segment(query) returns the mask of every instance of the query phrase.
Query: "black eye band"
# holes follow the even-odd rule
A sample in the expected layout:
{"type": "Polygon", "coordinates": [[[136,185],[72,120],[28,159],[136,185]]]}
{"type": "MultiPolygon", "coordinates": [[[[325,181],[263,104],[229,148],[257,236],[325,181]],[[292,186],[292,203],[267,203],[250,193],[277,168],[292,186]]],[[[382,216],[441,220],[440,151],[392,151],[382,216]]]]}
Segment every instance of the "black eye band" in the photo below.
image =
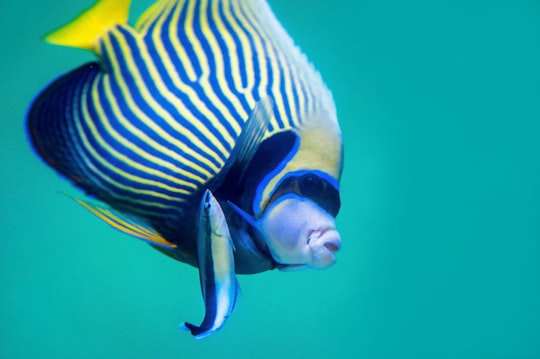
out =
{"type": "Polygon", "coordinates": [[[330,214],[335,217],[338,213],[340,208],[340,197],[337,189],[325,180],[315,174],[309,173],[303,175],[290,177],[286,179],[281,183],[272,196],[268,204],[271,203],[283,195],[290,193],[297,194],[312,200],[324,209],[330,214]]]}

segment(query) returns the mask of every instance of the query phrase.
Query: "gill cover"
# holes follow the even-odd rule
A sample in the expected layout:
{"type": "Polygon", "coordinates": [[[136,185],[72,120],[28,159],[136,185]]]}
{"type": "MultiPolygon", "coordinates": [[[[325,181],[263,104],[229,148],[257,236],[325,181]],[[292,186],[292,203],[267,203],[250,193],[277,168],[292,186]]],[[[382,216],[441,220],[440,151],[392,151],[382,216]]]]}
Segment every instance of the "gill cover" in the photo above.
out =
{"type": "MultiPolygon", "coordinates": [[[[322,112],[305,116],[305,121],[293,131],[297,138],[297,142],[286,157],[260,181],[253,201],[252,210],[255,217],[259,217],[275,196],[279,187],[292,175],[300,173],[314,173],[328,183],[339,193],[339,185],[343,164],[343,148],[341,132],[334,113],[328,112],[322,112]]],[[[332,214],[337,216],[337,212],[332,214]]]]}

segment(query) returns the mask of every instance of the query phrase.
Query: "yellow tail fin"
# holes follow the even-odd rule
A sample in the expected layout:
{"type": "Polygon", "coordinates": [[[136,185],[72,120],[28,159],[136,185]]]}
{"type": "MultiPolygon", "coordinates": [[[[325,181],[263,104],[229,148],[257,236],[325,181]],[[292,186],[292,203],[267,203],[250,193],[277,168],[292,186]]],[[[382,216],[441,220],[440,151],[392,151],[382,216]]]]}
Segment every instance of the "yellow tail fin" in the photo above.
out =
{"type": "Polygon", "coordinates": [[[99,39],[114,26],[127,23],[130,4],[131,0],[98,0],[95,4],[82,13],[76,18],[69,23],[46,35],[45,39],[48,43],[85,49],[99,55],[99,39]]]}

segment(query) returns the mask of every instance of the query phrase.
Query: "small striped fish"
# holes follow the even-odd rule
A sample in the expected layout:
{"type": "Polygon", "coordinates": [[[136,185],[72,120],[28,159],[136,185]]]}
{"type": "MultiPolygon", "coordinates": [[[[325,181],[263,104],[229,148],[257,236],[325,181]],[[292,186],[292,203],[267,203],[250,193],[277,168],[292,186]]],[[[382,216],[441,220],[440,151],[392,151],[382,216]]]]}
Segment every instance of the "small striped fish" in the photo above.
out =
{"type": "MultiPolygon", "coordinates": [[[[28,113],[27,124],[32,144],[40,156],[52,167],[90,195],[109,206],[77,201],[111,226],[144,240],[176,259],[195,266],[201,263],[199,223],[203,212],[199,208],[203,196],[213,195],[222,208],[213,214],[213,222],[226,221],[235,247],[234,265],[224,268],[234,273],[255,273],[274,268],[326,267],[334,262],[333,253],[340,248],[340,240],[333,221],[339,209],[339,183],[342,167],[342,143],[333,100],[320,75],[296,46],[263,0],[160,0],[151,5],[132,26],[127,24],[130,0],[100,0],[70,23],[48,35],[45,39],[50,43],[89,50],[97,56],[97,61],[86,64],[58,78],[37,96],[28,113]],[[292,215],[299,219],[293,225],[282,221],[292,215]]],[[[219,264],[219,260],[205,259],[205,263],[219,264]]],[[[209,236],[206,243],[221,243],[209,236]]]]}

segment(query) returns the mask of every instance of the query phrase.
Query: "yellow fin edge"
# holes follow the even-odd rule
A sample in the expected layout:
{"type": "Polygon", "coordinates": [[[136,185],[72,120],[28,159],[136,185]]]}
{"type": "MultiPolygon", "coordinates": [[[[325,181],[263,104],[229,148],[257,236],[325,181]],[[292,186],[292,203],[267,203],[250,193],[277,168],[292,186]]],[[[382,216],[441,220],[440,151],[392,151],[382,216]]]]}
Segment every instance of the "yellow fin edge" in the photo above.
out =
{"type": "Polygon", "coordinates": [[[112,28],[117,25],[126,24],[128,19],[129,11],[131,0],[98,0],[96,3],[76,17],[76,18],[67,24],[53,31],[45,36],[45,41],[53,44],[78,48],[85,49],[99,55],[99,39],[112,28]]]}
{"type": "Polygon", "coordinates": [[[97,217],[116,229],[130,235],[146,241],[153,245],[156,245],[160,247],[172,249],[178,247],[174,244],[169,242],[156,232],[132,221],[130,221],[115,214],[109,210],[86,202],[76,198],[71,198],[74,200],[97,217]]]}
{"type": "Polygon", "coordinates": [[[156,2],[152,4],[140,15],[135,24],[135,28],[140,30],[146,22],[155,17],[156,15],[157,14],[161,12],[165,4],[163,1],[156,1],[156,2]]]}

